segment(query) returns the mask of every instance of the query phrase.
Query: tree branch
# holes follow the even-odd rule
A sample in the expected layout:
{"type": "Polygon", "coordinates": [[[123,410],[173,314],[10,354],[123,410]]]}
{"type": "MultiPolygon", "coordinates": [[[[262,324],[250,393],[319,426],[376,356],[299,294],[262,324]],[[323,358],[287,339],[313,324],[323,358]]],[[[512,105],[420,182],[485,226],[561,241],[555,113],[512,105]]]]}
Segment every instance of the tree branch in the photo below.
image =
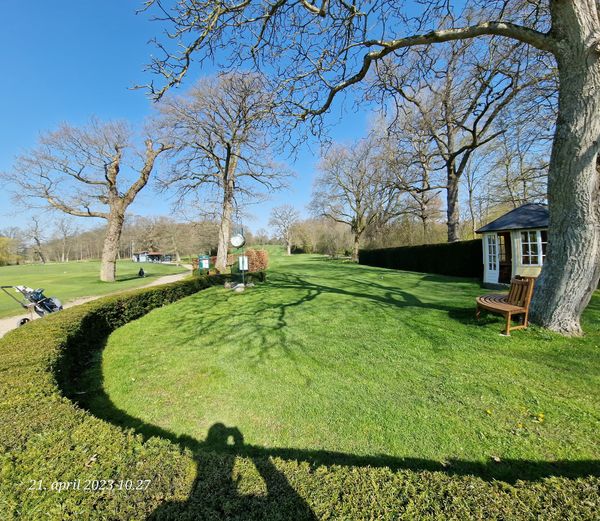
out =
{"type": "Polygon", "coordinates": [[[337,93],[363,80],[370,69],[372,63],[377,61],[400,49],[417,46],[473,38],[478,36],[491,35],[503,36],[525,42],[539,49],[553,53],[555,52],[556,42],[549,34],[540,32],[523,26],[506,22],[487,22],[468,27],[440,30],[393,40],[369,40],[355,45],[362,47],[382,47],[381,50],[369,52],[363,56],[363,63],[361,69],[354,75],[330,88],[328,96],[323,105],[316,109],[307,109],[299,115],[303,120],[309,116],[317,116],[325,113],[330,107],[337,93]]]}

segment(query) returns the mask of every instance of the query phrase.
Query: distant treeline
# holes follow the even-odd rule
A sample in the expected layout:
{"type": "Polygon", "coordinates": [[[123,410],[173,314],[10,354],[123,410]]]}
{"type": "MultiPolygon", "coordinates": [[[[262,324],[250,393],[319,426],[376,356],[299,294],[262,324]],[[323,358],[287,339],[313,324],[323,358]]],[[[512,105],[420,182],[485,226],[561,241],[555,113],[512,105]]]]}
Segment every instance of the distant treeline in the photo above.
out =
{"type": "MultiPolygon", "coordinates": [[[[86,230],[76,228],[80,221],[62,218],[53,222],[43,222],[39,219],[34,219],[29,227],[21,228],[13,227],[0,230],[0,266],[14,264],[37,262],[63,262],[99,259],[101,255],[106,228],[101,226],[86,230]]],[[[120,242],[119,255],[121,259],[131,258],[133,252],[146,251],[158,251],[170,254],[176,258],[186,258],[205,253],[215,253],[218,241],[218,222],[208,220],[183,223],[169,217],[146,218],[134,216],[126,220],[120,242]]],[[[271,240],[264,231],[260,234],[253,234],[245,230],[248,243],[258,242],[267,243],[271,240]]]]}

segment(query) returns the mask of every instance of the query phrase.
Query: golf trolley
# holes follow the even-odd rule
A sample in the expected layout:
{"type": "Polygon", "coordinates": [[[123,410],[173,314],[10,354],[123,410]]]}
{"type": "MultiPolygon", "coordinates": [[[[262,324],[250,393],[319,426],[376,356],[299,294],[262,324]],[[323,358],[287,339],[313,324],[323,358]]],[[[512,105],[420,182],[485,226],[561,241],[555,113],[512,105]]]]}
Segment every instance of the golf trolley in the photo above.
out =
{"type": "Polygon", "coordinates": [[[19,321],[19,326],[23,325],[33,319],[34,312],[41,317],[62,310],[63,308],[61,301],[54,297],[46,297],[43,293],[44,289],[34,289],[24,286],[0,286],[0,289],[19,304],[22,308],[29,310],[30,314],[30,318],[24,318],[19,321]],[[17,298],[7,290],[14,289],[16,293],[20,293],[23,298],[17,298]]]}

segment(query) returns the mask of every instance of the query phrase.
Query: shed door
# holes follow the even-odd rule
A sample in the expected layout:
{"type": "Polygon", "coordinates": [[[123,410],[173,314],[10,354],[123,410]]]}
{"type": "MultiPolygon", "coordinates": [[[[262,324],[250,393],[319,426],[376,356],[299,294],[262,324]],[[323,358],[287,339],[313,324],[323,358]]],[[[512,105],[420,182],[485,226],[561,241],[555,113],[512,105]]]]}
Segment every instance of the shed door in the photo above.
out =
{"type": "Polygon", "coordinates": [[[512,251],[511,236],[510,232],[499,232],[498,237],[499,271],[499,277],[498,282],[508,284],[511,282],[512,274],[512,251]]]}
{"type": "Polygon", "coordinates": [[[484,270],[484,282],[491,283],[498,283],[499,277],[499,247],[497,234],[486,234],[484,244],[485,269],[484,270]]]}

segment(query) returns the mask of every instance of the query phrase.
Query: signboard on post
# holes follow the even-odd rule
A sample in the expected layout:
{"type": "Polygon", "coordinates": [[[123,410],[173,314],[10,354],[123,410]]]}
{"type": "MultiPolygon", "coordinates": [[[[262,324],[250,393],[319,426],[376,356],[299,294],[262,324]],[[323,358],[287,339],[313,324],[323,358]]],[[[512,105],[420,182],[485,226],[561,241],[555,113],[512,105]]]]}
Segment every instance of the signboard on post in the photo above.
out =
{"type": "Polygon", "coordinates": [[[210,260],[209,256],[205,255],[203,255],[198,257],[198,269],[201,270],[209,270],[210,266],[210,260]]]}
{"type": "Polygon", "coordinates": [[[238,258],[238,265],[239,269],[241,272],[248,271],[248,257],[244,255],[240,255],[238,258]]]}

